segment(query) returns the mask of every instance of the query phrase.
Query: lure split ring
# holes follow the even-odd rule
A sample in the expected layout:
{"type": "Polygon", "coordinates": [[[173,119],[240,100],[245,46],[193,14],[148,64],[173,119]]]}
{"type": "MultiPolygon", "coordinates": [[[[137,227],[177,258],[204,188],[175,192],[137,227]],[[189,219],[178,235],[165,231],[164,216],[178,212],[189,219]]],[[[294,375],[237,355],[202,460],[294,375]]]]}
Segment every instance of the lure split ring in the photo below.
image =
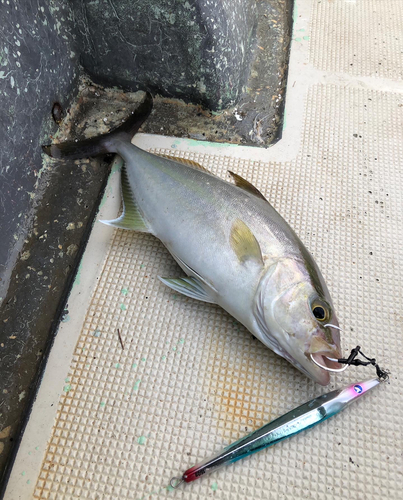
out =
{"type": "Polygon", "coordinates": [[[183,477],[172,477],[170,481],[170,486],[175,489],[179,487],[179,485],[183,483],[184,481],[183,477]]]}

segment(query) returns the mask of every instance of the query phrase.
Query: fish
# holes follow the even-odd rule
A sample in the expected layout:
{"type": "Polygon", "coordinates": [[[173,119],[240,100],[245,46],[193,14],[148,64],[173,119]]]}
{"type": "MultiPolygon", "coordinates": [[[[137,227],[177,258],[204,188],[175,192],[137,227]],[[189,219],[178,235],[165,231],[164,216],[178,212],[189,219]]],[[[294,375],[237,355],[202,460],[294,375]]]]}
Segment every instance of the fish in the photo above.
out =
{"type": "Polygon", "coordinates": [[[187,276],[159,277],[162,283],[176,292],[200,301],[219,305],[243,325],[265,345],[311,379],[322,385],[327,385],[330,379],[327,367],[338,368],[340,364],[327,358],[339,359],[341,354],[339,325],[331,298],[324,279],[312,256],[294,231],[257,188],[236,173],[229,172],[233,183],[217,177],[196,162],[147,152],[131,143],[132,138],[152,111],[153,102],[151,94],[146,93],[144,99],[123,124],[108,133],[79,142],[71,141],[43,146],[43,152],[55,158],[77,158],[115,152],[124,159],[121,175],[121,187],[123,202],[123,215],[113,220],[104,222],[114,227],[153,234],[161,241],[187,276]],[[312,357],[324,368],[313,362],[312,357]]]}

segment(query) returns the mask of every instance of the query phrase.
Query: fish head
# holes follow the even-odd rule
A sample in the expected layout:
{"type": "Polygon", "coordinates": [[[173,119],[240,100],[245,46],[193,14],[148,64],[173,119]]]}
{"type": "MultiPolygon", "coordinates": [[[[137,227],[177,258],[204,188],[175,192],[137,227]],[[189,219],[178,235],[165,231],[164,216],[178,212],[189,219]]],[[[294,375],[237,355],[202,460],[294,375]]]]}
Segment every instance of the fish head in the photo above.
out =
{"type": "Polygon", "coordinates": [[[260,330],[259,338],[269,347],[284,358],[309,377],[322,385],[327,385],[330,380],[329,372],[321,368],[312,360],[311,356],[320,364],[329,368],[342,368],[339,363],[329,360],[328,358],[340,359],[341,355],[339,325],[329,293],[323,280],[316,286],[316,282],[299,263],[288,262],[277,267],[275,271],[270,273],[267,280],[263,279],[256,297],[255,318],[260,330]]]}

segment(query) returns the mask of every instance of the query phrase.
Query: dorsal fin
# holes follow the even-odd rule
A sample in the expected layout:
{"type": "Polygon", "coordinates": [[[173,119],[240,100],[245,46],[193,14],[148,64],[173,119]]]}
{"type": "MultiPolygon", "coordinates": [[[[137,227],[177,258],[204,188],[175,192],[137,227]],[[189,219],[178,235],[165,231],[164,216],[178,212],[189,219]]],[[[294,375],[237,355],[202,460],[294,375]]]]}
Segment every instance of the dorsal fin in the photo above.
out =
{"type": "Polygon", "coordinates": [[[192,167],[210,173],[207,169],[197,162],[187,159],[158,153],[157,156],[163,157],[169,159],[192,167]]]}
{"type": "Polygon", "coordinates": [[[242,220],[238,219],[233,224],[232,229],[231,227],[230,242],[231,246],[239,260],[242,264],[249,260],[253,260],[263,266],[263,260],[260,246],[254,235],[247,225],[242,220]]]}
{"type": "Polygon", "coordinates": [[[150,232],[148,225],[140,212],[133,193],[130,186],[126,168],[123,165],[121,172],[121,188],[123,204],[123,213],[119,218],[107,221],[103,220],[99,222],[123,229],[133,230],[141,232],[150,232]]]}
{"type": "Polygon", "coordinates": [[[236,185],[237,186],[253,194],[266,201],[268,201],[266,199],[260,191],[248,181],[243,178],[239,175],[231,171],[227,171],[232,177],[233,178],[236,185]]]}

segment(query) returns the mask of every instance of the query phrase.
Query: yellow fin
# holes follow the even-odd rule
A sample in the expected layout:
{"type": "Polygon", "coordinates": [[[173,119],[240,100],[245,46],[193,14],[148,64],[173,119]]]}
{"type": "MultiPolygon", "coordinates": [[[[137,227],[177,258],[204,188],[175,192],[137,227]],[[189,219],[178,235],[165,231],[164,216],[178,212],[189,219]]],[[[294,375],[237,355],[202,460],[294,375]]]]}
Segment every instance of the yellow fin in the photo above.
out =
{"type": "Polygon", "coordinates": [[[157,156],[158,156],[184,164],[203,171],[210,173],[207,169],[198,163],[192,160],[187,159],[168,155],[162,154],[157,154],[157,156]]]}
{"type": "Polygon", "coordinates": [[[121,188],[123,204],[123,212],[121,216],[113,220],[101,220],[102,223],[118,228],[138,231],[139,232],[150,232],[150,228],[141,213],[137,204],[130,186],[126,168],[123,165],[121,173],[121,188]]]}
{"type": "Polygon", "coordinates": [[[238,218],[234,223],[231,230],[230,240],[231,246],[241,263],[244,263],[248,260],[254,260],[263,265],[263,261],[260,246],[255,237],[247,225],[238,218]]]}
{"type": "Polygon", "coordinates": [[[237,174],[231,171],[227,171],[232,177],[233,178],[236,185],[237,186],[257,196],[266,201],[268,201],[266,199],[260,191],[248,181],[243,178],[237,174]]]}

